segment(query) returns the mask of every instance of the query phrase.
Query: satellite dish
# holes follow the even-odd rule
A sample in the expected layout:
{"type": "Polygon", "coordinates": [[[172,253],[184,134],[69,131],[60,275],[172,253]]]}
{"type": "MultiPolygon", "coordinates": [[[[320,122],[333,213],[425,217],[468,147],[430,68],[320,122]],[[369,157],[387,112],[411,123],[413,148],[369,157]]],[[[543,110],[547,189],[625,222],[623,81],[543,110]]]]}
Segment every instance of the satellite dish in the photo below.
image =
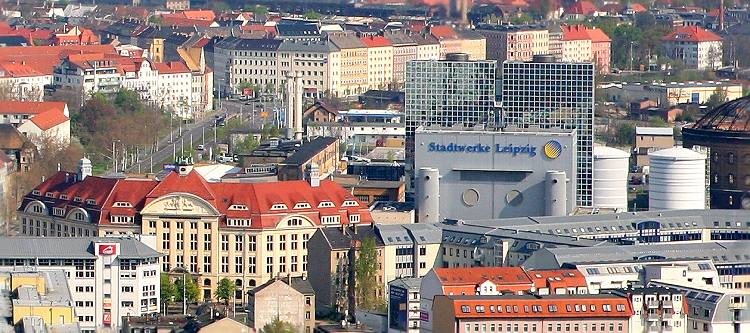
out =
{"type": "Polygon", "coordinates": [[[750,209],[750,192],[746,192],[742,195],[740,205],[742,209],[750,209]]]}

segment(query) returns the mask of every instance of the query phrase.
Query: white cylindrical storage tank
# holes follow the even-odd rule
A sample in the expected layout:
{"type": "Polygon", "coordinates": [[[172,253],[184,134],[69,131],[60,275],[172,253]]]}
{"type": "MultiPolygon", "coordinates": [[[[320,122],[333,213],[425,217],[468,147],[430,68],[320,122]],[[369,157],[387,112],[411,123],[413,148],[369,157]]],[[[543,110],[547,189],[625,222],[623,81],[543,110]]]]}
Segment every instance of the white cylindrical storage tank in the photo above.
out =
{"type": "Polygon", "coordinates": [[[566,173],[563,171],[547,171],[545,178],[545,216],[563,216],[567,215],[567,194],[566,173]]]}
{"type": "Polygon", "coordinates": [[[706,190],[705,155],[689,149],[680,147],[674,147],[649,153],[650,174],[649,179],[649,210],[704,209],[706,204],[705,192],[706,190]]]}
{"type": "Polygon", "coordinates": [[[627,210],[627,182],[629,162],[630,155],[626,152],[618,149],[602,146],[595,146],[593,149],[593,204],[595,208],[603,208],[627,210]]]}
{"type": "Polygon", "coordinates": [[[418,223],[436,223],[440,222],[439,211],[439,170],[435,168],[429,168],[425,167],[418,170],[416,182],[416,202],[418,209],[418,223]]]}

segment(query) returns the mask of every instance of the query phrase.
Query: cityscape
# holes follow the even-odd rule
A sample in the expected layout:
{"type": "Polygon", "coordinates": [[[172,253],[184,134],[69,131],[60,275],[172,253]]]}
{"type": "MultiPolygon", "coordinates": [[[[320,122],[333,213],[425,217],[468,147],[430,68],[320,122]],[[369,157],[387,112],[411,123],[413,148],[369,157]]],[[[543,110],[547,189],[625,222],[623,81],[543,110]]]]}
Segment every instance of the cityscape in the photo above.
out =
{"type": "Polygon", "coordinates": [[[727,0],[223,0],[15,0],[0,3],[0,333],[556,333],[743,333],[750,328],[750,2],[727,0]]]}

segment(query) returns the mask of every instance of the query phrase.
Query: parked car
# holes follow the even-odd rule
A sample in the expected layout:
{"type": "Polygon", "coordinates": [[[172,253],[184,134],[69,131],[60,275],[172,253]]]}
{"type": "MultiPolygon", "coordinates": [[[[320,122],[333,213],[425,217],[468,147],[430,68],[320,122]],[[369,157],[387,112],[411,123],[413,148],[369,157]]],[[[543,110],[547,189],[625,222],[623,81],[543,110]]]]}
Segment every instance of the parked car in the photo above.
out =
{"type": "Polygon", "coordinates": [[[200,151],[204,150],[204,148],[205,148],[203,144],[199,144],[196,149],[200,151]]]}

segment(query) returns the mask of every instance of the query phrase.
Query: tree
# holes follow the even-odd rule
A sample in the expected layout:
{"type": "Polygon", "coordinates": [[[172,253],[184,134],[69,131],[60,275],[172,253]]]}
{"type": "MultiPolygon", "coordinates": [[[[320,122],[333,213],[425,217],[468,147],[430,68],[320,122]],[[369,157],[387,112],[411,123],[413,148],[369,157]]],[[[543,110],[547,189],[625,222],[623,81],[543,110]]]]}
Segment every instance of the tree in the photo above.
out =
{"type": "Polygon", "coordinates": [[[258,141],[251,135],[248,135],[245,139],[237,143],[233,150],[234,153],[248,153],[254,151],[259,145],[258,141]]]}
{"type": "Polygon", "coordinates": [[[379,296],[382,289],[377,280],[377,275],[379,267],[376,245],[374,237],[367,237],[362,242],[355,265],[355,274],[356,292],[358,307],[367,310],[375,310],[382,311],[385,304],[384,300],[379,296]]]}
{"type": "Polygon", "coordinates": [[[143,111],[144,107],[142,102],[138,93],[132,90],[125,89],[121,89],[116,93],[114,100],[114,105],[118,108],[120,112],[129,113],[133,113],[143,111]]]}
{"type": "Polygon", "coordinates": [[[713,94],[708,99],[705,104],[709,109],[712,109],[716,107],[725,102],[726,102],[727,98],[727,94],[725,90],[720,87],[717,87],[713,94]]]}
{"type": "Polygon", "coordinates": [[[521,13],[516,15],[511,18],[511,23],[516,24],[524,24],[529,23],[534,21],[534,19],[527,13],[523,12],[521,13]]]}
{"type": "Polygon", "coordinates": [[[243,8],[247,11],[252,12],[257,15],[266,15],[270,12],[269,11],[268,7],[261,5],[249,6],[251,5],[247,5],[243,8]]]}
{"type": "MultiPolygon", "coordinates": [[[[199,294],[199,289],[195,281],[191,276],[187,276],[186,283],[184,283],[185,294],[185,298],[187,302],[193,302],[197,301],[199,294]]],[[[175,279],[175,290],[176,288],[175,297],[176,301],[182,302],[183,298],[183,282],[182,278],[175,279]]]]}
{"type": "Polygon", "coordinates": [[[161,273],[160,280],[160,295],[162,303],[170,303],[173,301],[176,294],[176,288],[174,283],[170,280],[169,276],[165,273],[161,273]]]}
{"type": "Polygon", "coordinates": [[[283,321],[276,317],[273,321],[263,326],[263,328],[259,331],[262,333],[296,333],[297,331],[296,327],[291,323],[283,321]]]}
{"type": "Polygon", "coordinates": [[[215,11],[220,12],[226,12],[230,11],[230,7],[229,6],[226,2],[220,1],[214,1],[216,2],[212,2],[212,6],[215,11]]]}
{"type": "Polygon", "coordinates": [[[311,10],[304,13],[303,16],[305,19],[312,20],[319,20],[323,18],[324,16],[324,15],[318,12],[314,11],[311,10]]]}
{"type": "Polygon", "coordinates": [[[633,124],[629,123],[623,123],[617,132],[617,136],[619,144],[628,145],[633,145],[635,138],[635,128],[633,124]]]}
{"type": "Polygon", "coordinates": [[[215,295],[218,300],[223,300],[228,306],[229,299],[233,297],[236,290],[236,286],[233,282],[226,278],[222,278],[219,282],[216,290],[215,295]]]}
{"type": "Polygon", "coordinates": [[[649,122],[649,125],[655,127],[668,127],[669,125],[664,119],[658,116],[656,117],[652,117],[649,122]]]}
{"type": "Polygon", "coordinates": [[[148,18],[148,22],[157,25],[162,25],[163,21],[163,18],[159,15],[153,15],[148,18]]]}

